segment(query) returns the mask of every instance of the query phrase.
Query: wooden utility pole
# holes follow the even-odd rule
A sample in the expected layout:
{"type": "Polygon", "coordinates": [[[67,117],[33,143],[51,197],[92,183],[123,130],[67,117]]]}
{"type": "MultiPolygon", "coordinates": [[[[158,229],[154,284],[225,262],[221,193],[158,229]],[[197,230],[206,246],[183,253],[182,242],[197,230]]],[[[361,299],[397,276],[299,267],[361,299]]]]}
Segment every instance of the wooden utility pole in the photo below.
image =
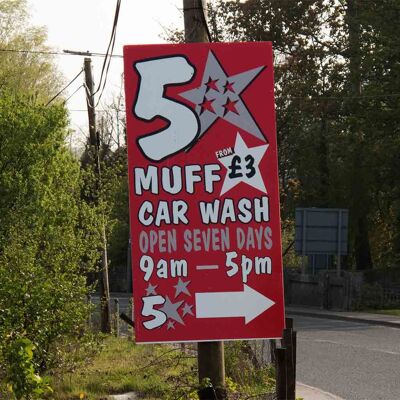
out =
{"type": "MultiPolygon", "coordinates": [[[[198,360],[199,380],[200,384],[207,378],[211,380],[214,391],[207,390],[199,391],[200,400],[211,400],[215,398],[219,400],[226,399],[225,380],[224,349],[223,342],[202,342],[198,344],[198,360]]],[[[209,42],[205,18],[206,12],[207,0],[183,0],[185,35],[185,40],[187,43],[200,42],[209,42]]]]}
{"type": "Polygon", "coordinates": [[[185,42],[189,43],[198,42],[209,42],[206,25],[205,16],[206,14],[207,0],[183,0],[184,17],[185,37],[185,42]]]}
{"type": "Polygon", "coordinates": [[[211,382],[215,392],[215,397],[210,397],[210,392],[206,389],[204,392],[200,391],[199,396],[200,400],[214,400],[214,398],[220,400],[226,399],[225,380],[224,346],[223,342],[200,342],[198,345],[198,369],[199,381],[201,385],[205,379],[209,379],[211,382]]]}
{"type": "MultiPolygon", "coordinates": [[[[99,201],[101,175],[100,152],[100,136],[96,129],[96,121],[94,97],[94,86],[92,74],[91,59],[86,57],[84,60],[84,66],[86,90],[86,96],[88,112],[89,125],[90,145],[95,162],[96,170],[96,191],[97,201],[99,201]]],[[[102,220],[102,259],[101,270],[99,274],[100,297],[101,317],[101,331],[104,333],[111,333],[111,322],[110,301],[108,268],[107,245],[104,216],[102,212],[101,216],[102,220]]]]}

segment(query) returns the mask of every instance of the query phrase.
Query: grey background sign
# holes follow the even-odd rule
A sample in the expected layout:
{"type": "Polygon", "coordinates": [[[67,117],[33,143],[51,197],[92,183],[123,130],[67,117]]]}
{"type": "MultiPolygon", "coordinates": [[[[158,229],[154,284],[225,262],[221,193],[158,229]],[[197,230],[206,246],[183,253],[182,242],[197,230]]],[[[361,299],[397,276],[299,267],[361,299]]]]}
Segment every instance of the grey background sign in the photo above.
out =
{"type": "Polygon", "coordinates": [[[304,255],[330,254],[335,255],[346,255],[348,244],[348,224],[349,214],[347,209],[313,208],[296,208],[295,244],[295,249],[298,254],[304,255]]]}

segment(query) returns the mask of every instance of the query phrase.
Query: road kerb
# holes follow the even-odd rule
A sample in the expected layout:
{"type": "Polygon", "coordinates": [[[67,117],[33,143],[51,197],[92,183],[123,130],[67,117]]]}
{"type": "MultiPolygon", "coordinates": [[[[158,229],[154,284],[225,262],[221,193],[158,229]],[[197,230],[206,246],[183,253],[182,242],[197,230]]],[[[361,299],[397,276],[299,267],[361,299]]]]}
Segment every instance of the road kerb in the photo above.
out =
{"type": "Polygon", "coordinates": [[[381,320],[370,318],[342,315],[338,313],[321,312],[310,310],[288,308],[286,311],[287,315],[295,315],[308,317],[315,318],[327,319],[347,321],[354,322],[363,323],[367,324],[374,325],[386,326],[400,329],[400,321],[395,321],[381,320]]]}
{"type": "Polygon", "coordinates": [[[304,384],[300,382],[296,382],[296,398],[301,398],[305,400],[345,400],[343,399],[330,393],[324,391],[320,389],[304,384]]]}

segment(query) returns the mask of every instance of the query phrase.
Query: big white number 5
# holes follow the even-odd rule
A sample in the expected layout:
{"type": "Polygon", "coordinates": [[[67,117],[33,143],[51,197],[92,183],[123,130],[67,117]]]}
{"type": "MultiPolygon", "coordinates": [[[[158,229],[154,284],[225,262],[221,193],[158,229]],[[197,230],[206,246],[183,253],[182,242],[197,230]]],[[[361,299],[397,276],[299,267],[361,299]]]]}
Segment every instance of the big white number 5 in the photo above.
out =
{"type": "Polygon", "coordinates": [[[153,319],[144,322],[143,324],[147,329],[151,330],[156,328],[164,324],[167,320],[167,316],[162,312],[154,308],[155,305],[161,305],[165,303],[165,299],[159,295],[154,296],[142,297],[143,303],[142,316],[147,317],[153,316],[153,319]]]}
{"type": "Polygon", "coordinates": [[[170,85],[187,83],[191,81],[196,71],[184,56],[172,56],[163,58],[145,60],[134,64],[140,78],[139,88],[134,111],[137,117],[146,121],[151,121],[158,117],[168,121],[168,126],[160,130],[139,138],[138,143],[142,151],[147,158],[154,161],[160,161],[183,150],[195,140],[199,133],[199,123],[197,115],[186,105],[165,96],[166,86],[170,85]]]}

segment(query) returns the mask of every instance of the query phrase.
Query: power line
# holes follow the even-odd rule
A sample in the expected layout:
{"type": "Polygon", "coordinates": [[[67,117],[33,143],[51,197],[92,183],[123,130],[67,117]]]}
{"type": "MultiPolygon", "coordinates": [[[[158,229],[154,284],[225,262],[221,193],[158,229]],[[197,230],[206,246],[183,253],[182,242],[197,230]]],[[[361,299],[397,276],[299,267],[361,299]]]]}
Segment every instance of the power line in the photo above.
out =
{"type": "Polygon", "coordinates": [[[82,68],[79,73],[62,89],[50,100],[48,102],[46,105],[47,106],[51,103],[65,90],[82,74],[83,70],[82,68]]]}
{"type": "MultiPolygon", "coordinates": [[[[371,95],[349,96],[307,96],[309,97],[293,96],[275,95],[276,100],[282,99],[289,100],[307,100],[311,101],[332,100],[347,100],[368,99],[391,98],[395,98],[400,97],[400,93],[387,93],[389,94],[375,95],[371,95]]],[[[88,112],[84,109],[71,109],[68,111],[75,112],[88,112]]],[[[98,112],[108,112],[108,110],[95,110],[98,112]]],[[[120,109],[116,111],[125,112],[126,110],[120,109]]]]}
{"type": "MultiPolygon", "coordinates": [[[[87,109],[69,109],[70,112],[87,112],[87,109]]],[[[102,110],[96,109],[96,113],[99,112],[110,112],[110,110],[102,110]]],[[[125,112],[125,110],[121,109],[115,111],[121,112],[125,112]]]]}
{"type": "Polygon", "coordinates": [[[92,52],[88,51],[86,52],[66,50],[60,51],[55,51],[33,50],[20,49],[6,48],[0,48],[0,52],[18,53],[23,54],[35,54],[46,55],[69,56],[85,56],[100,57],[104,57],[123,58],[123,55],[116,54],[108,55],[104,53],[92,52]]]}
{"type": "MultiPolygon", "coordinates": [[[[400,93],[393,93],[389,94],[375,95],[348,96],[317,96],[309,97],[287,96],[282,96],[276,95],[276,99],[297,100],[308,100],[312,101],[331,100],[345,100],[352,99],[350,100],[364,99],[387,98],[387,97],[392,98],[400,97],[400,93]]],[[[87,109],[69,109],[70,112],[87,112],[87,109]]],[[[109,110],[101,110],[97,109],[96,112],[109,112],[109,110]]],[[[127,112],[123,109],[119,109],[118,112],[127,112]]]]}
{"type": "Polygon", "coordinates": [[[348,96],[311,96],[307,97],[287,96],[282,96],[276,95],[276,98],[285,98],[289,100],[349,100],[366,99],[385,98],[396,97],[400,97],[400,93],[388,93],[390,94],[374,95],[370,95],[348,96]]]}
{"type": "MultiPolygon", "coordinates": [[[[87,85],[85,81],[83,84],[83,85],[85,89],[86,98],[88,101],[88,97],[91,92],[91,91],[87,85]]],[[[87,100],[87,105],[89,108],[93,108],[95,107],[94,103],[92,106],[87,100]]],[[[86,111],[88,110],[83,110],[86,111]]]]}
{"type": "Polygon", "coordinates": [[[64,100],[63,104],[66,104],[80,89],[84,87],[83,83],[82,85],[77,88],[66,100],[64,100]]]}
{"type": "Polygon", "coordinates": [[[121,4],[121,0],[117,0],[113,24],[109,42],[106,52],[106,56],[103,63],[99,84],[97,90],[92,94],[94,95],[101,90],[96,106],[98,105],[100,101],[104,91],[106,84],[112,56],[115,44],[116,34],[117,27],[118,23],[120,8],[121,4]],[[104,75],[104,81],[102,80],[104,75]]]}

